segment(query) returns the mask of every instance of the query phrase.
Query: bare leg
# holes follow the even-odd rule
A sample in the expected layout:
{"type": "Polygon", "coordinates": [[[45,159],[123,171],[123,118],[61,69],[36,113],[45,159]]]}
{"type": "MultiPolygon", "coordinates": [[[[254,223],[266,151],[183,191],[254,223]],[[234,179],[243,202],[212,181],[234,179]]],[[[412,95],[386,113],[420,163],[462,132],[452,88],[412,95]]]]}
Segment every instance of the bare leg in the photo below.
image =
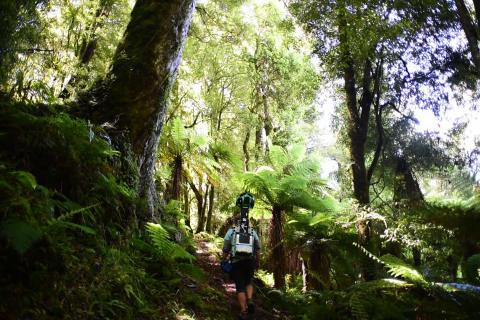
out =
{"type": "Polygon", "coordinates": [[[250,300],[252,299],[253,295],[253,286],[254,285],[250,284],[246,286],[246,291],[247,299],[250,300]]]}
{"type": "Polygon", "coordinates": [[[254,285],[250,284],[246,287],[247,305],[247,309],[249,314],[253,314],[255,311],[255,306],[252,300],[253,294],[253,286],[254,285]]]}
{"type": "Polygon", "coordinates": [[[245,292],[239,292],[238,294],[237,292],[237,297],[240,307],[242,313],[246,313],[247,311],[247,298],[245,292]]]}

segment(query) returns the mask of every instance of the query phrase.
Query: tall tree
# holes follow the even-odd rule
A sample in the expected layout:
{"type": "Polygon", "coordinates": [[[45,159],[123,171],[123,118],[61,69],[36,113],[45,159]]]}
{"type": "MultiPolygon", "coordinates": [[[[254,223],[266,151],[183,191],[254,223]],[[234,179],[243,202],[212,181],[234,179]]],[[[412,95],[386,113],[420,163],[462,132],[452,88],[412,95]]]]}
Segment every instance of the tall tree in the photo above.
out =
{"type": "Polygon", "coordinates": [[[94,90],[92,100],[95,104],[95,119],[99,122],[110,122],[115,124],[115,133],[117,141],[131,147],[139,172],[138,192],[140,196],[147,201],[147,211],[139,216],[142,221],[155,218],[155,211],[154,200],[156,198],[153,175],[157,147],[168,103],[169,95],[176,76],[177,70],[182,57],[182,53],[195,6],[195,0],[178,0],[170,1],[138,0],[133,9],[123,40],[117,49],[111,69],[102,84],[94,90]]]}

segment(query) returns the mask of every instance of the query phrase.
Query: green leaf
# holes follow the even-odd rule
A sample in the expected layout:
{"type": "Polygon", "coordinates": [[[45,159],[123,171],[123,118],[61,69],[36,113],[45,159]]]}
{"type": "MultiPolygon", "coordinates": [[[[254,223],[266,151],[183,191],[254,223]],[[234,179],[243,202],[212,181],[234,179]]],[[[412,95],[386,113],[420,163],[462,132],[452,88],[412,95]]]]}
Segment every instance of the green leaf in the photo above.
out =
{"type": "Polygon", "coordinates": [[[28,251],[31,246],[43,236],[43,231],[39,228],[32,225],[24,221],[11,219],[3,222],[0,226],[0,235],[1,235],[10,242],[11,245],[22,255],[28,251]]]}
{"type": "Polygon", "coordinates": [[[312,226],[316,225],[320,223],[330,222],[331,218],[329,215],[322,213],[318,213],[320,214],[315,215],[310,221],[309,225],[312,226]]]}
{"type": "Polygon", "coordinates": [[[85,234],[96,235],[96,231],[93,229],[84,225],[74,223],[65,221],[57,221],[56,225],[62,226],[74,229],[77,229],[85,233],[85,234]]]}
{"type": "Polygon", "coordinates": [[[22,185],[29,188],[33,190],[37,187],[37,183],[35,178],[30,172],[24,171],[14,171],[9,173],[14,176],[22,185]]]}

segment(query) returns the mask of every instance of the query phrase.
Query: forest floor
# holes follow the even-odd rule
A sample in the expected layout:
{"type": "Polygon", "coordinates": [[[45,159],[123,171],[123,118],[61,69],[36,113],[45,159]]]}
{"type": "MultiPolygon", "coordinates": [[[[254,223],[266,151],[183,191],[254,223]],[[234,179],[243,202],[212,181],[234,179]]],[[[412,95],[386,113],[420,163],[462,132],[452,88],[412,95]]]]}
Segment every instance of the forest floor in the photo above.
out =
{"type": "MultiPolygon", "coordinates": [[[[240,309],[236,298],[234,282],[230,280],[227,274],[223,273],[220,269],[218,259],[214,252],[214,244],[205,240],[198,240],[196,254],[198,259],[197,263],[206,272],[208,285],[217,290],[224,298],[225,303],[229,304],[233,319],[237,319],[240,309]]],[[[255,291],[253,299],[255,304],[255,314],[248,319],[262,320],[279,319],[289,319],[287,316],[274,308],[270,310],[267,303],[262,295],[265,294],[260,291],[258,285],[255,285],[255,291]]]]}

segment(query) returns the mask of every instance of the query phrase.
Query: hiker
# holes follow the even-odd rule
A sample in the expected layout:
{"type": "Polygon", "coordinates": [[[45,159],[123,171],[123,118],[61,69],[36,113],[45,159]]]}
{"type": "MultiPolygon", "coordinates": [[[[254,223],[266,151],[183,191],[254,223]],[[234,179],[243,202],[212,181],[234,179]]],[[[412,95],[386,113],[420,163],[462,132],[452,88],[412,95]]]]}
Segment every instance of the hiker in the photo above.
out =
{"type": "Polygon", "coordinates": [[[253,314],[255,310],[255,306],[252,300],[253,294],[253,287],[252,283],[254,272],[259,266],[260,241],[257,232],[248,226],[248,209],[253,207],[254,199],[252,195],[248,193],[242,193],[237,200],[237,204],[241,209],[241,215],[239,220],[237,226],[228,230],[225,236],[223,250],[222,265],[228,264],[227,261],[231,262],[230,276],[235,282],[237,297],[241,311],[238,319],[246,319],[249,314],[253,314]]]}

